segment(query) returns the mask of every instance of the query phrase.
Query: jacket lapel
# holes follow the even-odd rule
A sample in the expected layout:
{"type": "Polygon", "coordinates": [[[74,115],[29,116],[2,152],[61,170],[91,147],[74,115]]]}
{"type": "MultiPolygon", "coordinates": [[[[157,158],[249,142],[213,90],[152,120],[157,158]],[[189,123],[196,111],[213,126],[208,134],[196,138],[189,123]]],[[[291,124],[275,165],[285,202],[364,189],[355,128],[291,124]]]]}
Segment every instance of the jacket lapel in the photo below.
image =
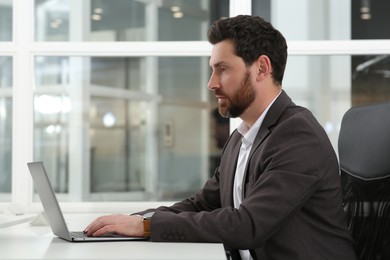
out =
{"type": "Polygon", "coordinates": [[[229,173],[230,179],[228,183],[229,183],[230,187],[226,187],[229,192],[230,193],[227,198],[230,198],[230,205],[234,207],[233,195],[234,185],[235,174],[236,170],[239,152],[240,151],[242,135],[236,130],[236,135],[240,136],[239,137],[239,141],[237,142],[236,143],[233,149],[232,154],[231,160],[229,162],[229,166],[228,168],[230,172],[229,173]]]}
{"type": "Polygon", "coordinates": [[[279,118],[286,108],[292,103],[291,99],[283,89],[282,92],[279,96],[271,106],[266,115],[257,134],[249,155],[245,170],[243,181],[242,198],[245,198],[245,190],[248,171],[248,166],[250,165],[250,161],[254,153],[268,135],[271,131],[272,126],[276,124],[279,118]]]}
{"type": "Polygon", "coordinates": [[[233,199],[233,193],[235,173],[238,157],[239,152],[241,144],[242,135],[236,130],[229,136],[229,138],[222,154],[222,158],[220,167],[221,177],[221,192],[223,192],[228,196],[220,196],[223,198],[222,205],[227,206],[234,206],[233,199]],[[226,176],[223,179],[222,176],[226,176]]]}

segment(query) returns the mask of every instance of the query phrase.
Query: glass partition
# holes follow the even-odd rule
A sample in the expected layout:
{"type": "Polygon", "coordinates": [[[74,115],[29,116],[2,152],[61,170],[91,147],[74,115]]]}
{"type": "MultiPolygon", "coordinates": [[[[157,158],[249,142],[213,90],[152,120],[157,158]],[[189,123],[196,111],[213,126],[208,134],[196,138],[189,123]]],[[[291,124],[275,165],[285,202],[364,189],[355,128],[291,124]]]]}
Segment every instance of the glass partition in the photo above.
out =
{"type": "Polygon", "coordinates": [[[288,59],[283,84],[283,88],[290,96],[296,104],[309,108],[328,134],[335,149],[337,148],[338,135],[340,122],[345,111],[351,107],[351,69],[351,56],[336,56],[323,55],[319,56],[289,56],[288,59]]]}
{"type": "MultiPolygon", "coordinates": [[[[34,160],[44,160],[56,191],[62,200],[75,201],[110,201],[175,200],[184,198],[200,188],[217,166],[220,153],[229,132],[229,125],[219,118],[215,117],[216,99],[206,86],[209,78],[208,57],[49,57],[41,56],[35,58],[34,141],[34,160]]],[[[309,108],[327,132],[336,150],[341,117],[351,106],[390,100],[390,81],[388,75],[390,59],[385,55],[371,56],[322,55],[318,56],[289,56],[283,86],[296,104],[309,108]]]]}
{"type": "Polygon", "coordinates": [[[214,170],[216,161],[222,148],[216,140],[219,135],[226,137],[230,131],[228,125],[217,133],[211,128],[217,124],[211,112],[216,106],[216,100],[207,88],[209,69],[207,57],[78,57],[40,56],[35,58],[34,129],[34,160],[44,161],[55,190],[60,195],[60,199],[69,201],[172,200],[180,199],[200,188],[214,170]]]}
{"type": "Polygon", "coordinates": [[[372,55],[356,56],[352,57],[352,78],[351,99],[352,105],[362,105],[374,103],[386,102],[390,101],[390,55],[372,55]]]}
{"type": "Polygon", "coordinates": [[[81,1],[59,0],[35,0],[35,41],[193,41],[206,40],[206,34],[208,26],[217,17],[228,16],[229,1],[207,0],[196,1],[188,0],[165,0],[161,1],[141,0],[95,0],[81,1]]]}
{"type": "Polygon", "coordinates": [[[302,105],[309,108],[313,113],[327,132],[336,151],[340,124],[342,117],[347,110],[352,106],[384,102],[390,101],[390,55],[342,55],[336,56],[323,55],[319,56],[289,56],[285,76],[283,83],[284,88],[297,104],[302,105]]]}
{"type": "MultiPolygon", "coordinates": [[[[26,42],[18,46],[3,44],[0,60],[0,156],[2,171],[0,175],[0,201],[10,201],[12,157],[12,134],[15,138],[26,136],[20,129],[12,133],[12,113],[21,115],[30,111],[12,100],[28,100],[23,91],[14,91],[17,96],[13,97],[12,91],[30,84],[22,81],[21,86],[12,86],[12,58],[4,56],[34,57],[33,71],[34,84],[33,129],[26,129],[28,136],[33,132],[33,160],[43,160],[60,201],[128,201],[179,200],[197,190],[213,172],[218,163],[223,144],[229,132],[228,122],[215,115],[216,99],[206,87],[209,76],[208,58],[197,52],[195,42],[192,47],[196,56],[186,57],[167,57],[164,51],[153,56],[137,57],[107,57],[107,49],[117,54],[115,42],[147,41],[206,41],[206,33],[210,23],[222,16],[229,16],[230,0],[84,0],[33,0],[34,41],[43,42],[61,42],[58,49],[47,43],[52,52],[45,57],[46,50],[37,54],[33,42],[26,42]],[[74,55],[73,42],[112,42],[100,57],[89,57],[90,53],[74,55]]],[[[389,101],[389,60],[387,55],[370,55],[350,56],[347,48],[341,47],[345,55],[289,56],[283,87],[297,104],[308,107],[326,130],[335,148],[337,144],[339,124],[345,111],[353,105],[389,101]]],[[[305,47],[312,40],[389,39],[389,30],[382,29],[389,17],[383,14],[388,8],[386,1],[311,0],[252,0],[252,13],[270,20],[282,33],[300,49],[302,43],[305,47]]],[[[13,27],[23,30],[23,26],[12,25],[12,0],[2,0],[0,4],[0,42],[12,41],[13,27]]],[[[17,62],[15,72],[30,73],[30,60],[17,62]]],[[[31,150],[14,144],[14,152],[30,159],[31,150]]],[[[240,8],[241,0],[232,2],[230,13],[251,12],[240,8]]],[[[16,201],[28,204],[29,197],[16,194],[16,201]]],[[[26,179],[18,178],[15,183],[25,188],[26,179]]],[[[142,54],[150,49],[140,47],[142,54]]],[[[14,174],[19,174],[19,169],[14,169],[14,174]]],[[[31,119],[27,116],[16,120],[31,119]]],[[[374,48],[368,46],[368,53],[374,48]]],[[[19,78],[25,75],[13,75],[19,78]]]]}
{"type": "Polygon", "coordinates": [[[252,0],[252,13],[263,17],[267,20],[272,22],[275,27],[282,32],[289,41],[296,40],[338,40],[361,39],[390,39],[390,31],[383,29],[383,24],[390,24],[390,19],[388,12],[390,5],[390,1],[374,1],[328,0],[318,0],[314,1],[306,0],[297,0],[293,1],[287,0],[252,0]]]}
{"type": "Polygon", "coordinates": [[[3,0],[1,1],[0,2],[0,42],[5,41],[12,41],[13,37],[13,26],[12,22],[13,16],[13,1],[11,0],[3,0]]]}
{"type": "Polygon", "coordinates": [[[13,112],[12,91],[13,82],[12,65],[12,57],[0,56],[0,201],[10,201],[10,195],[12,184],[12,116],[13,112]]]}
{"type": "Polygon", "coordinates": [[[351,23],[351,2],[360,2],[362,1],[339,0],[319,0],[315,1],[305,0],[298,0],[294,1],[284,0],[252,0],[252,13],[263,17],[274,25],[289,41],[296,40],[342,40],[351,39],[350,33],[351,23]]]}

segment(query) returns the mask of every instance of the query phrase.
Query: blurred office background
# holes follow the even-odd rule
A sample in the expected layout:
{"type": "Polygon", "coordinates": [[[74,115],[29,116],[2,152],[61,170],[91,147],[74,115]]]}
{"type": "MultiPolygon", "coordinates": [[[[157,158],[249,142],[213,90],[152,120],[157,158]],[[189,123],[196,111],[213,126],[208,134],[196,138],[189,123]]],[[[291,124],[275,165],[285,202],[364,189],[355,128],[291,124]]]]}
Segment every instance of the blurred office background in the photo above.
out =
{"type": "MultiPolygon", "coordinates": [[[[390,2],[383,0],[294,0],[29,0],[0,0],[0,203],[16,203],[23,206],[30,205],[36,201],[25,162],[36,160],[44,161],[50,179],[61,202],[171,201],[181,199],[197,190],[213,172],[221,150],[221,142],[229,132],[229,123],[214,116],[213,110],[217,107],[215,96],[206,88],[210,72],[208,61],[211,48],[206,39],[207,29],[214,20],[242,13],[259,15],[272,22],[284,35],[288,41],[290,51],[283,87],[297,104],[309,107],[326,130],[335,148],[342,115],[352,106],[390,100],[390,31],[384,26],[390,22],[388,14],[390,2]]],[[[237,124],[238,120],[230,120],[230,132],[237,124]]]]}

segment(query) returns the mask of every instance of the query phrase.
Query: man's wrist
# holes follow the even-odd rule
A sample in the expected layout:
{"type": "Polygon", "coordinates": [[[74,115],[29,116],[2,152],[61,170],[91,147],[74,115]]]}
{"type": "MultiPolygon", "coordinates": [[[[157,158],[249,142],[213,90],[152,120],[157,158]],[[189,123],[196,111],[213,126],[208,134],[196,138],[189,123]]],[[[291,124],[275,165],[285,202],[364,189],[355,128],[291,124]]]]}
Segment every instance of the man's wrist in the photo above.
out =
{"type": "Polygon", "coordinates": [[[150,238],[151,234],[150,225],[151,227],[151,220],[154,213],[155,212],[149,212],[143,215],[143,220],[142,218],[143,222],[144,232],[144,237],[149,238],[150,238]]]}

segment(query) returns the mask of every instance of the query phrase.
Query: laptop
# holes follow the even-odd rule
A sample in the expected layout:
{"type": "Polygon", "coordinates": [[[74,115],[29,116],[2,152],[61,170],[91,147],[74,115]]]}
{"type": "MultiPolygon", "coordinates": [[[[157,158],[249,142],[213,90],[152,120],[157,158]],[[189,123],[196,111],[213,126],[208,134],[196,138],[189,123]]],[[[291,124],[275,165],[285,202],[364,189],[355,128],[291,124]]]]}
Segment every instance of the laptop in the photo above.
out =
{"type": "Polygon", "coordinates": [[[30,172],[36,189],[42,202],[45,213],[46,216],[53,233],[57,236],[65,240],[72,242],[80,242],[103,241],[147,240],[147,238],[139,237],[132,237],[122,236],[115,234],[111,233],[103,236],[96,237],[92,237],[88,236],[82,231],[76,231],[70,232],[66,224],[63,214],[61,210],[57,199],[51,185],[44,167],[43,162],[38,161],[34,162],[27,163],[30,172]]]}

